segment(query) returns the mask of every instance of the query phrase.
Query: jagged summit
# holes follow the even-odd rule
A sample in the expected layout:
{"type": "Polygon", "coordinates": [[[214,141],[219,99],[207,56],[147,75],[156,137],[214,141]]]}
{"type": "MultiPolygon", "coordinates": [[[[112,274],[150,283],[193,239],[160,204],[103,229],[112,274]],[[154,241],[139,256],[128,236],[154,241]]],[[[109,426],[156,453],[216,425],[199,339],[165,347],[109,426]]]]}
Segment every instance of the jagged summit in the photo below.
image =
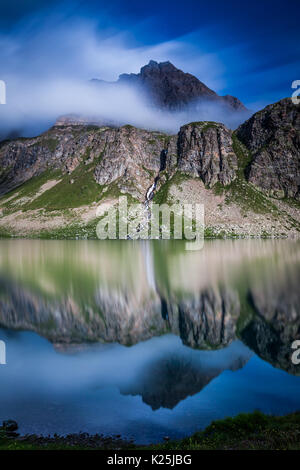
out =
{"type": "MultiPolygon", "coordinates": [[[[148,64],[144,65],[138,73],[124,73],[120,75],[117,81],[111,82],[100,79],[91,79],[90,84],[100,89],[114,93],[119,85],[125,85],[137,92],[137,99],[141,99],[141,104],[149,109],[157,111],[178,112],[182,113],[181,118],[177,115],[181,125],[191,121],[207,120],[222,121],[231,128],[235,128],[252,114],[239,99],[230,95],[220,96],[196,77],[179,69],[169,61],[159,62],[151,59],[148,64]]],[[[101,106],[99,106],[99,116],[72,116],[68,114],[59,117],[55,125],[59,125],[68,123],[75,124],[92,124],[118,126],[127,123],[117,118],[112,119],[100,114],[101,106]]],[[[162,130],[169,132],[171,127],[165,120],[165,126],[160,126],[162,130]]],[[[179,125],[171,129],[175,132],[179,125]]]]}
{"type": "Polygon", "coordinates": [[[175,71],[179,70],[169,61],[161,62],[160,63],[154,60],[150,60],[149,63],[142,67],[140,71],[141,74],[146,73],[150,70],[158,70],[168,72],[175,71]]]}
{"type": "Polygon", "coordinates": [[[139,86],[141,89],[149,94],[153,104],[163,108],[176,109],[180,109],[194,102],[204,100],[221,104],[227,107],[232,111],[246,111],[245,107],[238,98],[228,95],[224,96],[220,96],[208,87],[196,77],[189,73],[186,73],[176,67],[169,61],[159,63],[151,59],[149,63],[141,68],[139,74],[121,74],[117,83],[124,83],[134,86],[139,86]]]}

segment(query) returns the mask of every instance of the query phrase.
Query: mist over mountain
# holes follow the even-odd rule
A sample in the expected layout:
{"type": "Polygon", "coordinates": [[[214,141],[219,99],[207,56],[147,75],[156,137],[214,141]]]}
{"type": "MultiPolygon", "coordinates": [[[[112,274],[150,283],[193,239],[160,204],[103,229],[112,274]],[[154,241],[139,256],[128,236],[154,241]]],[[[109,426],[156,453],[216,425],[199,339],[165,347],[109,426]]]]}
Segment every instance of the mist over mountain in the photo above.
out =
{"type": "MultiPolygon", "coordinates": [[[[213,4],[189,1],[183,10],[181,2],[174,2],[173,16],[166,5],[157,5],[152,10],[159,14],[150,17],[147,5],[139,3],[136,13],[133,4],[129,7],[113,1],[109,4],[72,1],[64,2],[19,2],[13,0],[2,7],[0,22],[0,79],[5,81],[7,86],[7,105],[0,107],[0,137],[35,136],[48,129],[61,115],[102,116],[108,121],[118,121],[146,128],[176,133],[181,125],[191,121],[208,120],[222,122],[233,129],[247,118],[227,112],[224,101],[239,109],[241,104],[229,95],[234,95],[254,112],[291,94],[291,83],[299,76],[297,15],[292,19],[284,7],[276,10],[274,2],[269,2],[270,8],[260,7],[258,14],[252,6],[244,6],[249,23],[239,19],[240,8],[226,8],[222,1],[213,4]],[[197,88],[203,84],[202,91],[211,99],[217,94],[224,99],[198,103],[198,109],[175,110],[173,106],[165,106],[162,112],[148,106],[148,101],[132,84],[142,78],[148,83],[150,69],[144,67],[151,59],[160,64],[170,61],[182,74],[180,82],[185,97],[197,98],[197,88]],[[89,86],[92,78],[117,83],[113,90],[109,86],[102,90],[89,86]],[[186,95],[184,80],[190,82],[192,87],[186,95]],[[194,75],[194,85],[186,73],[194,75]],[[272,17],[267,13],[272,10],[272,17]]],[[[158,96],[165,93],[172,73],[168,73],[168,80],[160,81],[158,96]]],[[[177,93],[171,92],[170,100],[181,98],[177,93]]],[[[158,76],[152,66],[151,77],[158,76]]],[[[172,82],[176,86],[177,71],[172,82]]]]}
{"type": "Polygon", "coordinates": [[[239,99],[230,95],[220,96],[195,77],[178,69],[170,61],[158,63],[151,59],[148,64],[142,67],[139,74],[121,74],[116,82],[109,82],[99,79],[92,79],[90,83],[95,94],[95,109],[92,114],[77,114],[62,116],[56,121],[57,126],[68,123],[77,124],[91,124],[119,126],[129,123],[138,127],[143,127],[153,130],[160,130],[172,133],[177,131],[180,126],[188,122],[197,121],[218,121],[225,122],[229,127],[234,128],[252,114],[239,99]],[[109,108],[105,107],[108,97],[113,97],[115,93],[120,98],[120,113],[115,115],[109,108]],[[140,112],[135,115],[135,107],[132,113],[132,106],[137,106],[140,112]],[[128,103],[131,95],[132,104],[128,103]],[[101,98],[96,95],[101,94],[101,98]]]}
{"type": "Polygon", "coordinates": [[[108,25],[99,29],[98,23],[88,18],[66,17],[63,11],[53,9],[53,11],[31,17],[13,27],[10,32],[0,32],[0,46],[1,78],[7,85],[7,104],[0,107],[0,138],[30,137],[45,131],[55,123],[59,116],[70,115],[93,118],[118,125],[127,124],[148,129],[176,133],[180,127],[190,121],[209,120],[220,121],[234,129],[246,118],[243,107],[235,98],[218,96],[214,90],[228,90],[221,76],[223,67],[215,54],[193,51],[189,39],[180,38],[151,45],[132,45],[128,31],[111,31],[108,25]],[[228,105],[236,112],[228,112],[228,105]]]}
{"type": "Polygon", "coordinates": [[[244,105],[235,97],[228,95],[222,97],[220,96],[191,74],[183,72],[177,68],[169,61],[158,63],[154,60],[150,60],[149,64],[142,67],[139,74],[124,74],[120,75],[118,82],[138,87],[150,95],[149,98],[156,107],[176,110],[181,109],[190,104],[196,104],[201,101],[214,102],[227,107],[231,111],[247,111],[244,105]]]}
{"type": "Polygon", "coordinates": [[[6,122],[1,125],[0,138],[11,138],[34,135],[56,123],[57,125],[69,123],[76,124],[91,124],[117,126],[128,124],[151,130],[158,130],[170,133],[177,132],[182,125],[194,121],[213,121],[222,122],[234,129],[252,114],[239,99],[230,95],[220,96],[195,77],[178,69],[170,61],[159,63],[150,59],[149,64],[142,67],[139,74],[121,74],[116,82],[112,82],[96,79],[92,79],[88,81],[63,79],[46,83],[42,82],[29,91],[28,96],[18,95],[20,102],[26,100],[26,111],[21,112],[20,104],[13,101],[7,105],[6,122]]]}

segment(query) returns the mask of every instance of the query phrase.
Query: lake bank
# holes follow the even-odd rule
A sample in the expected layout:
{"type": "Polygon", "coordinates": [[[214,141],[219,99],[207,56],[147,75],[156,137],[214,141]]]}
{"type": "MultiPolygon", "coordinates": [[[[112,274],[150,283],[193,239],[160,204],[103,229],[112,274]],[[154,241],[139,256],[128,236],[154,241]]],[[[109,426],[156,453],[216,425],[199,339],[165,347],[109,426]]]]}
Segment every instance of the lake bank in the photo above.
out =
{"type": "Polygon", "coordinates": [[[174,441],[167,440],[163,443],[138,446],[131,441],[124,440],[119,436],[111,436],[105,437],[100,435],[76,434],[65,436],[44,437],[35,435],[16,437],[8,437],[4,430],[0,431],[0,450],[127,450],[181,450],[300,450],[300,412],[293,413],[282,417],[276,417],[257,412],[246,414],[240,414],[235,417],[215,421],[204,430],[183,439],[174,441]]]}

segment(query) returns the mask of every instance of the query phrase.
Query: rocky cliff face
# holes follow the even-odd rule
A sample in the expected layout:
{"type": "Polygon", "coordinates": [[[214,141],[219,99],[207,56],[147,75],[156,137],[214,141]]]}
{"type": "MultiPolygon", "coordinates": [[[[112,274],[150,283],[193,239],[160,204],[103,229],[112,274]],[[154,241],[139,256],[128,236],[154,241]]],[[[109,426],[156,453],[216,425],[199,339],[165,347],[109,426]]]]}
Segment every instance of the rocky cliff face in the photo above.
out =
{"type": "Polygon", "coordinates": [[[132,385],[128,386],[121,386],[120,390],[122,394],[131,395],[141,395],[144,403],[148,404],[154,411],[162,407],[172,409],[181,401],[188,397],[197,394],[226,369],[232,370],[236,370],[243,367],[252,355],[249,351],[242,351],[239,357],[224,358],[221,365],[207,363],[204,356],[199,362],[192,361],[190,357],[177,356],[174,354],[160,359],[151,364],[139,374],[139,380],[132,385]]]}
{"type": "Polygon", "coordinates": [[[247,170],[247,177],[249,181],[265,193],[273,197],[282,198],[286,197],[300,199],[300,106],[294,104],[289,97],[277,103],[268,106],[261,111],[255,114],[247,121],[239,127],[236,133],[238,137],[250,151],[252,155],[251,161],[247,170]]]}
{"type": "Polygon", "coordinates": [[[211,187],[218,182],[225,186],[229,184],[235,179],[238,166],[237,156],[235,154],[232,147],[232,133],[223,124],[209,123],[193,123],[182,127],[178,136],[178,169],[183,172],[193,177],[200,177],[206,185],[211,187]]]}
{"type": "Polygon", "coordinates": [[[51,129],[46,133],[36,138],[28,139],[19,139],[15,141],[3,142],[0,148],[0,157],[2,173],[1,190],[2,194],[10,190],[33,177],[38,175],[49,169],[61,170],[62,174],[70,174],[82,163],[89,165],[93,163],[94,171],[94,180],[101,185],[108,185],[116,181],[122,189],[136,197],[143,199],[147,189],[153,182],[154,174],[160,170],[160,155],[165,146],[165,136],[141,130],[128,126],[117,128],[82,126],[59,126],[51,129]]]}
{"type": "Polygon", "coordinates": [[[236,98],[229,95],[222,97],[209,88],[194,76],[177,69],[172,63],[168,62],[158,63],[152,60],[147,65],[142,67],[139,74],[121,74],[117,83],[123,83],[137,87],[146,93],[150,96],[151,103],[161,108],[173,109],[181,109],[200,100],[220,104],[232,111],[246,111],[245,106],[236,98]]]}
{"type": "MultiPolygon", "coordinates": [[[[101,186],[109,185],[114,182],[122,192],[130,194],[140,201],[144,200],[147,190],[161,170],[165,170],[170,177],[176,170],[195,178],[199,178],[210,188],[217,182],[225,186],[235,180],[238,168],[238,159],[233,147],[232,132],[222,124],[207,122],[199,122],[184,125],[176,136],[171,136],[158,132],[152,132],[128,126],[117,128],[92,126],[64,125],[53,127],[47,132],[35,138],[2,142],[0,146],[0,162],[1,166],[0,193],[3,194],[31,178],[49,169],[59,169],[64,173],[72,173],[81,163],[94,165],[94,180],[101,186]]],[[[246,177],[248,181],[270,196],[300,198],[300,110],[288,98],[268,107],[257,113],[236,131],[236,135],[251,153],[251,160],[246,170],[246,177]]]]}
{"type": "MultiPolygon", "coordinates": [[[[35,138],[21,139],[17,139],[13,141],[5,141],[0,144],[0,157],[1,173],[0,194],[3,194],[33,177],[39,175],[45,171],[51,169],[59,169],[66,173],[71,173],[87,155],[86,153],[92,142],[95,142],[95,136],[87,128],[73,127],[54,127],[47,132],[35,138]]],[[[92,158],[97,154],[92,154],[92,158]]]]}
{"type": "Polygon", "coordinates": [[[176,159],[176,136],[169,137],[164,134],[142,130],[129,126],[125,126],[121,128],[106,130],[103,134],[104,145],[100,160],[95,169],[95,181],[101,185],[108,185],[112,183],[116,183],[122,192],[130,194],[137,199],[143,201],[149,188],[153,183],[155,178],[159,173],[163,165],[170,169],[175,165],[176,159]],[[163,161],[163,158],[166,153],[167,162],[163,161]]]}
{"type": "Polygon", "coordinates": [[[73,126],[59,126],[36,138],[4,142],[0,148],[0,159],[2,170],[1,190],[2,194],[48,169],[59,169],[65,174],[71,174],[81,163],[94,165],[94,179],[101,187],[115,184],[121,192],[130,194],[138,200],[143,201],[147,191],[160,171],[165,170],[170,177],[178,170],[191,176],[201,178],[207,185],[211,186],[218,181],[225,186],[234,179],[237,166],[237,159],[232,149],[231,132],[223,124],[200,123],[182,126],[178,136],[169,136],[165,134],[138,129],[131,126],[124,126],[120,128],[73,126]]]}
{"type": "MultiPolygon", "coordinates": [[[[0,143],[0,197],[18,187],[13,193],[1,198],[0,207],[0,227],[17,235],[30,232],[30,227],[35,226],[37,230],[53,230],[53,226],[70,224],[67,220],[50,220],[45,211],[41,214],[31,213],[33,221],[27,222],[29,210],[51,210],[74,209],[87,212],[79,222],[74,235],[87,236],[83,223],[92,220],[96,221],[96,205],[109,199],[109,204],[114,203],[121,194],[126,194],[140,202],[145,202],[150,187],[156,203],[188,202],[205,203],[207,223],[219,232],[257,235],[268,233],[275,235],[299,234],[299,212],[295,203],[273,199],[285,197],[299,199],[300,178],[299,107],[292,104],[291,100],[283,100],[257,113],[234,133],[223,124],[205,121],[183,125],[177,135],[168,135],[160,132],[138,129],[132,126],[113,127],[90,125],[60,125],[35,138],[10,140],[0,143]],[[24,212],[16,217],[12,215],[19,210],[24,212]]],[[[97,236],[93,230],[88,236],[97,236]]],[[[79,217],[76,212],[71,216],[79,217]]]]}

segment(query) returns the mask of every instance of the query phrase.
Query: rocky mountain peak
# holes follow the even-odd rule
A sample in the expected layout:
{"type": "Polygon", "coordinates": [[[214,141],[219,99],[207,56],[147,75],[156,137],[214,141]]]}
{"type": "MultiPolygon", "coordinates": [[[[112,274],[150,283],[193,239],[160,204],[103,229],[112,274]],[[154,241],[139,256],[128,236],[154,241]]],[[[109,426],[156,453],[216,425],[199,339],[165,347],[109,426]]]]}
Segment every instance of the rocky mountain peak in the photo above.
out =
{"type": "MultiPolygon", "coordinates": [[[[169,61],[159,62],[151,59],[148,64],[144,65],[138,73],[122,73],[116,82],[109,82],[99,79],[90,79],[90,85],[114,92],[118,85],[130,87],[139,94],[142,103],[149,107],[161,111],[177,111],[186,113],[185,122],[202,119],[223,120],[229,127],[234,128],[244,119],[250,116],[250,113],[239,99],[230,95],[220,96],[196,77],[179,69],[169,61]]],[[[67,114],[58,118],[55,125],[64,125],[68,123],[73,125],[92,124],[114,126],[119,126],[128,123],[121,118],[108,118],[99,111],[99,116],[78,116],[67,114]]],[[[173,131],[177,130],[174,125],[173,131]]],[[[168,133],[171,128],[167,127],[168,133]]]]}
{"type": "Polygon", "coordinates": [[[119,76],[118,83],[125,83],[129,85],[137,86],[150,96],[151,103],[161,108],[174,109],[181,109],[189,105],[199,101],[205,101],[217,103],[224,106],[232,111],[246,111],[245,107],[239,99],[230,95],[220,96],[214,91],[208,87],[196,77],[189,73],[184,72],[168,61],[159,63],[151,59],[149,63],[141,68],[139,74],[123,74],[119,76]]]}
{"type": "Polygon", "coordinates": [[[159,63],[153,60],[150,60],[148,64],[144,66],[140,69],[140,73],[143,77],[144,76],[150,73],[167,73],[177,71],[179,70],[169,61],[161,62],[159,63]]]}

